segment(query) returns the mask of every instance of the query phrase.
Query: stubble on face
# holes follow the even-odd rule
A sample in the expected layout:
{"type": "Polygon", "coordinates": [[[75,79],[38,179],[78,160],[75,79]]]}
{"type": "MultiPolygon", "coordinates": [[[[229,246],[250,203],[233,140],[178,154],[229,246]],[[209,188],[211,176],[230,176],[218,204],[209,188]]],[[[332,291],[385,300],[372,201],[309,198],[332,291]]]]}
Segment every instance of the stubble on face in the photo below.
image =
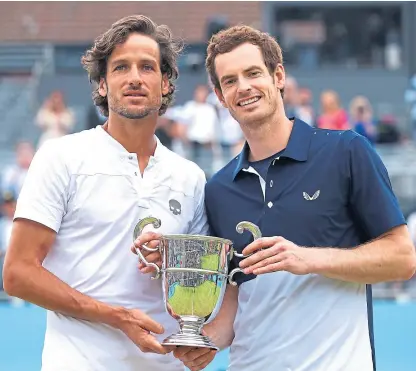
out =
{"type": "Polygon", "coordinates": [[[150,115],[158,112],[161,106],[161,99],[154,98],[151,102],[149,102],[147,106],[138,108],[129,108],[123,105],[120,99],[116,97],[108,90],[107,95],[108,105],[110,110],[119,115],[125,118],[133,120],[144,119],[150,115]]]}
{"type": "MultiPolygon", "coordinates": [[[[256,114],[250,115],[250,114],[245,117],[241,114],[234,118],[250,132],[258,131],[260,127],[265,134],[271,131],[273,126],[271,123],[271,121],[275,115],[278,108],[277,100],[274,94],[270,92],[263,92],[262,100],[261,105],[262,103],[261,111],[256,114]]],[[[275,79],[272,77],[273,83],[275,79]]]]}

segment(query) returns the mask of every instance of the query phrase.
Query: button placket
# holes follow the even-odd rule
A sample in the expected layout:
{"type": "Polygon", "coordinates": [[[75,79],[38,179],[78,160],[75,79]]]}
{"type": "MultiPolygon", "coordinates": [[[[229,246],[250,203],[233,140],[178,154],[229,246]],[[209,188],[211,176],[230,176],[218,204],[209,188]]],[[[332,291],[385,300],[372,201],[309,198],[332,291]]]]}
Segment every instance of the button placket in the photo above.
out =
{"type": "MultiPolygon", "coordinates": [[[[273,160],[272,165],[273,167],[275,164],[275,162],[280,160],[280,156],[277,157],[273,160]]],[[[273,202],[271,201],[270,200],[267,204],[268,208],[272,208],[273,206],[273,202]]],[[[272,188],[274,184],[274,181],[272,180],[270,180],[269,185],[270,188],[272,188]]]]}
{"type": "Polygon", "coordinates": [[[127,155],[127,157],[128,161],[130,167],[131,165],[134,169],[133,174],[134,177],[138,177],[139,175],[138,166],[137,157],[136,157],[132,154],[127,155]]]}

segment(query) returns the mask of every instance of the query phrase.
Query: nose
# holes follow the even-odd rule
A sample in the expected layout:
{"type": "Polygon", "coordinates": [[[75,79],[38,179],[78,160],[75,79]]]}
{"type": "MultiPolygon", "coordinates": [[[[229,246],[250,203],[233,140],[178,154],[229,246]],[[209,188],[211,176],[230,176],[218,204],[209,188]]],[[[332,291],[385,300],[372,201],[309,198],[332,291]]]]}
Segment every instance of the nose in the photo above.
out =
{"type": "Polygon", "coordinates": [[[237,88],[238,92],[246,92],[251,90],[251,86],[249,82],[246,78],[242,77],[238,79],[238,83],[237,88]]]}
{"type": "Polygon", "coordinates": [[[133,66],[130,70],[130,72],[128,76],[128,81],[130,85],[141,85],[143,81],[142,76],[139,69],[135,66],[133,66]]]}

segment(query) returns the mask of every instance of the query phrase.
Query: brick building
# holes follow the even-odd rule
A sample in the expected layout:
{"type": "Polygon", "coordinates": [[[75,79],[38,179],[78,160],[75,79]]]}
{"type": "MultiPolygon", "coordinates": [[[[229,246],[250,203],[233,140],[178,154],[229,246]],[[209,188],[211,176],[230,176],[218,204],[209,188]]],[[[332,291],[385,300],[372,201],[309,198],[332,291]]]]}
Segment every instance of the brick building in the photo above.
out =
{"type": "Polygon", "coordinates": [[[176,2],[171,1],[157,2],[136,1],[132,2],[18,2],[0,2],[0,42],[11,42],[15,43],[24,42],[83,43],[88,42],[104,31],[115,21],[127,15],[138,14],[143,14],[152,18],[155,22],[168,25],[176,36],[184,38],[187,42],[195,42],[204,41],[207,21],[212,16],[221,15],[226,16],[230,24],[243,23],[261,27],[261,2],[238,2],[234,1],[220,2],[176,2]]]}

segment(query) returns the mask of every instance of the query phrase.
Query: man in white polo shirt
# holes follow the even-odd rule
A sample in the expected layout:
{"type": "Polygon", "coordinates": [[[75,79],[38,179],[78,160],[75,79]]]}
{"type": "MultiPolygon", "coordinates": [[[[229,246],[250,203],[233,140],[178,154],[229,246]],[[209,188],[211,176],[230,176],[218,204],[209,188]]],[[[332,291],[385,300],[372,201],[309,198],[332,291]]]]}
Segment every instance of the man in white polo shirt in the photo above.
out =
{"type": "Polygon", "coordinates": [[[132,257],[130,250],[135,225],[140,219],[152,215],[161,219],[163,225],[158,231],[165,233],[188,233],[207,234],[207,223],[204,208],[204,194],[205,176],[200,168],[165,148],[154,135],[158,115],[163,114],[172,100],[175,81],[178,75],[176,59],[181,47],[172,38],[167,26],[158,26],[145,16],[130,16],[120,20],[99,38],[82,59],[91,81],[98,85],[93,93],[94,102],[109,119],[103,126],[46,142],[35,156],[19,198],[4,270],[4,285],[7,292],[47,309],[47,325],[43,354],[43,371],[183,371],[184,365],[159,343],[163,337],[177,331],[177,323],[164,310],[161,283],[137,271],[137,260],[132,257]]]}

